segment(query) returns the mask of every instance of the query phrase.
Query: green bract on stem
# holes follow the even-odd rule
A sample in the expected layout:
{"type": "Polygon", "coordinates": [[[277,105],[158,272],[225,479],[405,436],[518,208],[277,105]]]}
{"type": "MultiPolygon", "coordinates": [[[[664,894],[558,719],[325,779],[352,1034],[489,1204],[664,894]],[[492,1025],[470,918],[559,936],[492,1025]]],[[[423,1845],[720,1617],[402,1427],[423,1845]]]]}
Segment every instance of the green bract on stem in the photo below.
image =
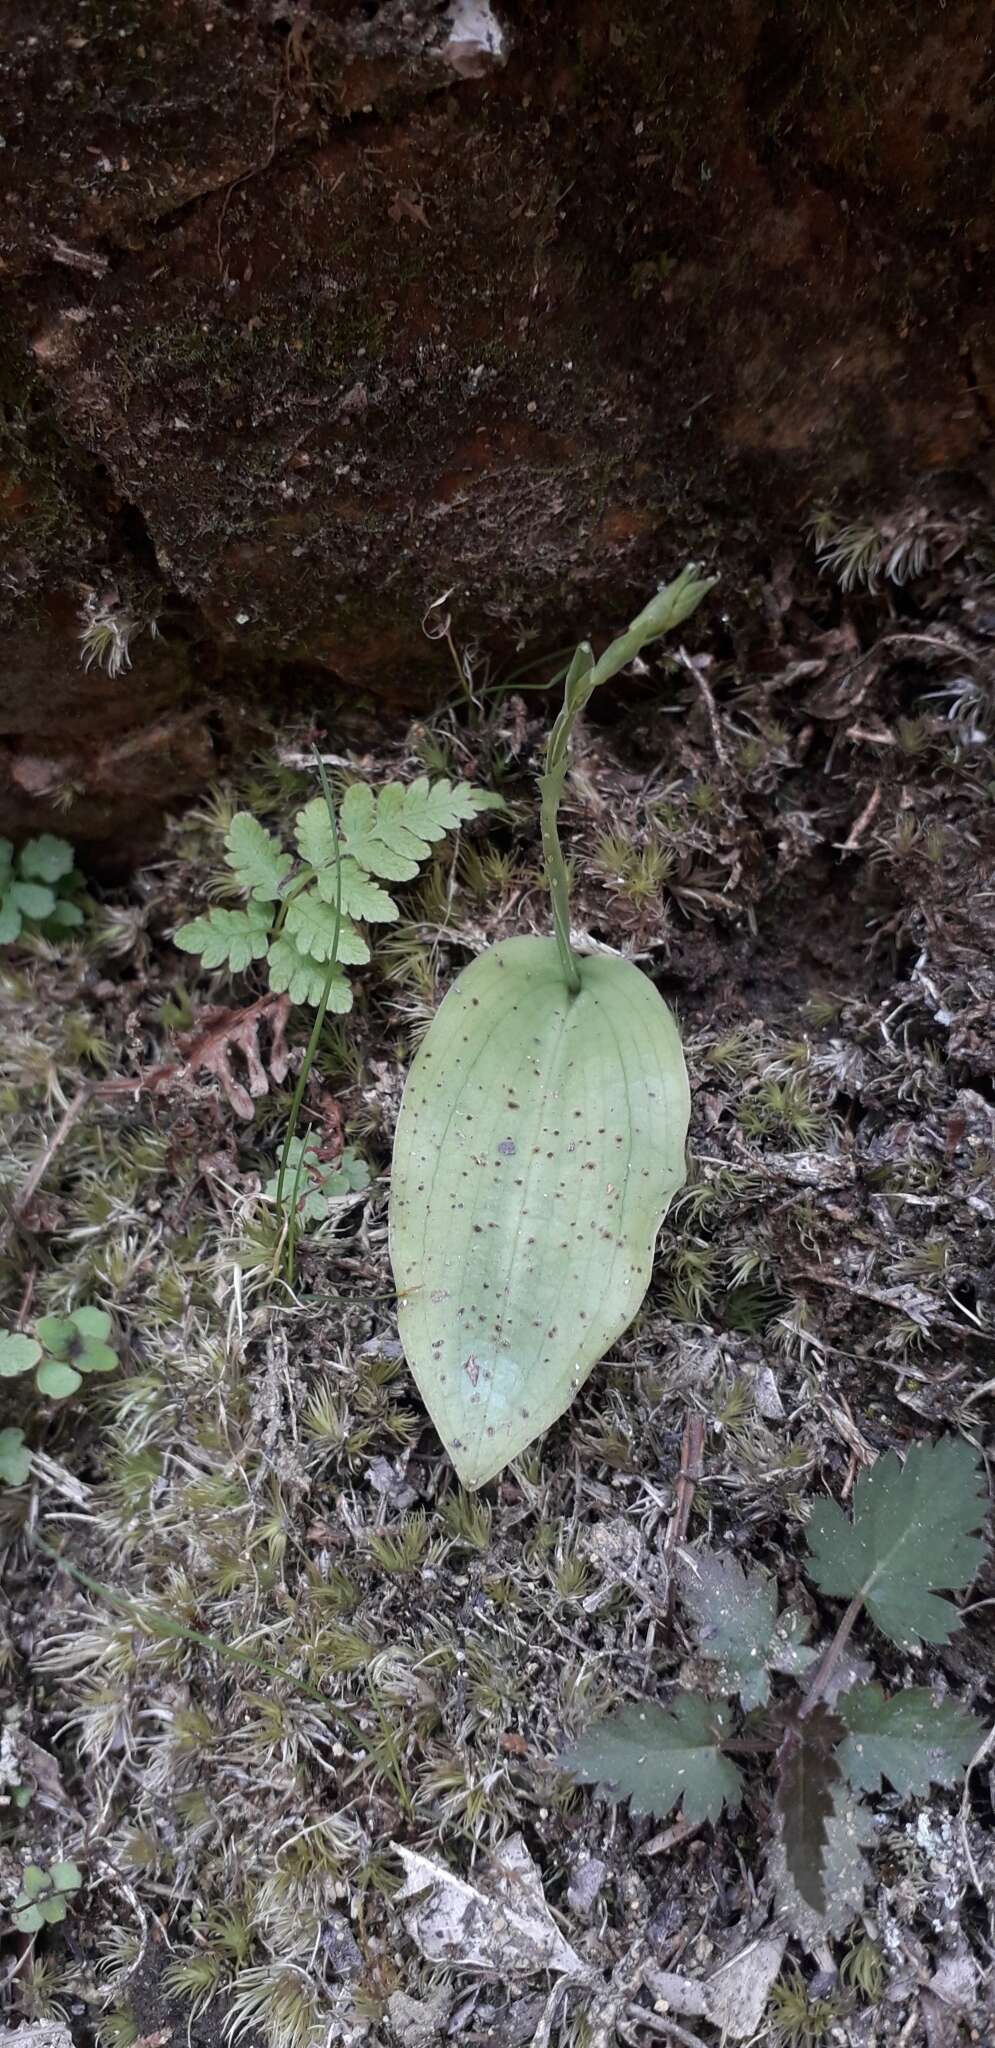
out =
{"type": "Polygon", "coordinates": [[[613,640],[597,662],[587,641],[577,647],[566,676],[563,705],[552,729],[548,743],[545,772],[540,779],[542,845],[547,884],[549,888],[556,941],[567,987],[574,996],[581,987],[579,963],[570,943],[569,878],[559,838],[557,816],[565,781],[571,735],[577,718],[596,688],[629,664],[650,641],[681,624],[696,608],[717,579],[699,576],[698,565],[691,562],[674,582],[660,590],[622,635],[613,640]]]}

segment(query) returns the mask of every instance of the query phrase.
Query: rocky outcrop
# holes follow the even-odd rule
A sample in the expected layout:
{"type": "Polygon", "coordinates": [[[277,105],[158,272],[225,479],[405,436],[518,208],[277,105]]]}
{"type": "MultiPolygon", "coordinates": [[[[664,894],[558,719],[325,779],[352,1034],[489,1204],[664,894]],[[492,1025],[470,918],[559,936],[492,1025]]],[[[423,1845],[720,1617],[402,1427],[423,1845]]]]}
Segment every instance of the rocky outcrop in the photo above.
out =
{"type": "Polygon", "coordinates": [[[128,831],[205,780],[221,730],[255,689],[424,702],[450,680],[420,621],[444,592],[462,635],[499,647],[558,645],[618,610],[689,553],[719,560],[734,624],[749,620],[751,580],[826,497],[846,513],[885,510],[925,471],[988,473],[995,395],[991,10],[974,0],[843,10],[832,0],[728,0],[682,11],[633,0],[387,0],[383,5],[260,0],[9,0],[0,34],[0,285],[4,344],[0,396],[0,829],[35,827],[53,815],[78,839],[128,831]]]}

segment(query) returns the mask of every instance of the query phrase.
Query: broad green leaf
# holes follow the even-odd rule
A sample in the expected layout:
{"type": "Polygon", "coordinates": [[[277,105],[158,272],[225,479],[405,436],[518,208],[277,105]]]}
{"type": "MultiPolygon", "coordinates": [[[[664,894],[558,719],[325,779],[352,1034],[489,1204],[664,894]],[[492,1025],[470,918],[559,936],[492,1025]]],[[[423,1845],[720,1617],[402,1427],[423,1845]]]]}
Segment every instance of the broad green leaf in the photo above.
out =
{"type": "Polygon", "coordinates": [[[420,1392],[464,1485],[478,1488],[561,1415],[596,1363],[632,1320],[647,1290],[659,1224],[682,1179],[690,1093],[674,1019],[651,982],[634,965],[601,954],[580,959],[581,991],[573,998],[565,985],[555,941],[520,937],[495,946],[467,968],[447,995],[413,1063],[402,1103],[394,1149],[390,1236],[402,1342],[420,1392]]]}
{"type": "Polygon", "coordinates": [[[15,1427],[6,1427],[0,1431],[0,1480],[11,1486],[18,1487],[26,1481],[30,1473],[31,1465],[30,1453],[25,1446],[23,1431],[15,1427]]]}
{"type": "MultiPolygon", "coordinates": [[[[278,993],[288,993],[293,1002],[307,1002],[317,1007],[321,999],[328,971],[327,967],[299,950],[292,935],[285,933],[271,944],[269,955],[269,978],[271,988],[278,993]]],[[[346,1014],[352,1007],[353,998],[351,986],[342,972],[337,967],[332,977],[327,1008],[339,1014],[346,1014]]]]}
{"type": "Polygon", "coordinates": [[[19,872],[26,878],[54,884],[71,872],[74,865],[73,849],[65,840],[46,833],[28,841],[21,850],[18,859],[19,872]]]}
{"type": "Polygon", "coordinates": [[[418,873],[418,860],[398,853],[386,845],[377,832],[377,809],[372,791],[367,785],[358,783],[350,786],[343,796],[339,811],[339,826],[345,851],[362,870],[388,880],[400,881],[412,879],[418,873]]]}
{"type": "Polygon", "coordinates": [[[22,927],[22,917],[13,893],[13,885],[9,884],[0,892],[0,945],[10,944],[19,937],[22,927]]]}
{"type": "Polygon", "coordinates": [[[51,914],[55,906],[55,897],[53,891],[45,884],[32,881],[15,881],[11,886],[11,893],[22,916],[37,921],[43,920],[51,914]]]}
{"type": "Polygon", "coordinates": [[[81,1383],[81,1376],[73,1367],[60,1361],[48,1359],[43,1361],[38,1367],[36,1375],[36,1383],[40,1392],[53,1399],[64,1399],[77,1391],[81,1383]]]}
{"type": "Polygon", "coordinates": [[[809,1574],[825,1594],[862,1597],[877,1627],[902,1649],[917,1649],[921,1642],[945,1643],[961,1622],[952,1603],[937,1597],[936,1589],[960,1590],[971,1583],[986,1553],[978,1531],[986,1511],[976,1456],[964,1441],[951,1438],[912,1446],[903,1466],[891,1452],[856,1481],[852,1522],[832,1500],[817,1504],[806,1533],[811,1559],[809,1574]]]}
{"type": "Polygon", "coordinates": [[[207,913],[178,928],[174,934],[174,944],[180,949],[200,956],[205,969],[226,965],[236,972],[242,972],[252,961],[265,957],[269,943],[268,934],[272,914],[266,903],[251,903],[247,910],[213,907],[207,913]]]}
{"type": "Polygon", "coordinates": [[[746,1711],[766,1704],[770,1695],[769,1669],[802,1669],[815,1655],[796,1641],[785,1641],[787,1631],[778,1623],[776,1583],[759,1567],[747,1573],[731,1553],[696,1551],[685,1553],[679,1569],[680,1596],[697,1624],[697,1642],[702,1655],[716,1664],[718,1683],[723,1690],[738,1691],[746,1711]]]}
{"type": "Polygon", "coordinates": [[[931,1784],[956,1786],[980,1744],[984,1731],[978,1719],[952,1699],[937,1703],[927,1688],[911,1688],[888,1699],[880,1687],[869,1682],[841,1696],[836,1710],[848,1733],[840,1751],[841,1769],[854,1787],[877,1792],[886,1777],[898,1793],[926,1796],[931,1784]]]}
{"type": "Polygon", "coordinates": [[[246,892],[257,902],[273,902],[280,897],[284,881],[292,865],[291,856],[283,850],[273,835],[268,832],[250,812],[240,812],[233,817],[226,836],[226,862],[234,871],[246,892]]]}
{"type": "Polygon", "coordinates": [[[93,1305],[86,1305],[73,1312],[71,1320],[77,1332],[85,1339],[104,1342],[110,1337],[112,1326],[111,1317],[107,1312],[93,1305]]]}
{"type": "MultiPolygon", "coordinates": [[[[399,915],[398,908],[391,896],[368,878],[351,858],[344,857],[342,861],[342,886],[341,906],[344,913],[359,920],[384,923],[396,921],[399,915]]],[[[319,869],[316,879],[316,886],[323,901],[334,906],[336,899],[337,883],[335,869],[319,869]]]]}
{"type": "Polygon", "coordinates": [[[721,1750],[732,1731],[726,1709],[695,1694],[684,1694],[668,1710],[651,1701],[631,1705],[589,1729],[561,1760],[561,1768],[577,1782],[603,1785],[620,1800],[629,1800],[633,1815],[652,1814],[662,1819],[683,1799],[683,1817],[691,1824],[719,1819],[723,1806],[735,1809],[739,1805],[742,1781],[738,1768],[721,1750]]]}
{"type": "Polygon", "coordinates": [[[35,1325],[36,1334],[46,1353],[51,1357],[63,1359],[67,1358],[77,1332],[75,1321],[71,1316],[48,1315],[38,1319],[35,1325]]]}
{"type": "Polygon", "coordinates": [[[802,1900],[817,1914],[824,1914],[827,1905],[826,1858],[829,1819],[833,1811],[833,1792],[842,1775],[838,1752],[844,1730],[842,1724],[824,1704],[818,1704],[807,1717],[788,1726],[779,1753],[779,1778],[776,1802],[787,1871],[802,1900]]]}
{"type": "Polygon", "coordinates": [[[16,1377],[32,1369],[42,1357],[42,1345],[34,1339],[17,1332],[0,1332],[0,1377],[16,1377]]]}
{"type": "Polygon", "coordinates": [[[322,963],[334,957],[343,965],[362,965],[370,960],[369,948],[347,916],[339,918],[336,944],[336,914],[334,906],[324,902],[315,890],[307,890],[294,898],[288,907],[284,929],[293,937],[297,950],[322,963]]]}

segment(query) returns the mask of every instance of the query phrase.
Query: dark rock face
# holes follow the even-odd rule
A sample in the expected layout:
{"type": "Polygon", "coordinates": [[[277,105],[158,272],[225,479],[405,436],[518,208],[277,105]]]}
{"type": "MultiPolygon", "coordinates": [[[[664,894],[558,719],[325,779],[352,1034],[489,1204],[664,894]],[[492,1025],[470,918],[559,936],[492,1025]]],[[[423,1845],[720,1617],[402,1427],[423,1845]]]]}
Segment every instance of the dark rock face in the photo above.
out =
{"type": "Polygon", "coordinates": [[[420,625],[426,607],[446,591],[462,632],[508,650],[524,637],[556,646],[619,611],[690,554],[721,562],[727,604],[827,495],[846,513],[886,510],[926,471],[987,472],[995,407],[991,10],[979,0],[902,0],[887,10],[823,0],[729,0],[680,11],[639,0],[390,0],[379,6],[300,0],[9,0],[0,34],[0,677],[0,828],[26,829],[57,815],[77,839],[128,831],[202,782],[213,758],[214,707],[307,675],[325,706],[337,685],[409,708],[449,682],[420,625]],[[132,624],[130,674],[79,665],[87,605],[132,624]]]}

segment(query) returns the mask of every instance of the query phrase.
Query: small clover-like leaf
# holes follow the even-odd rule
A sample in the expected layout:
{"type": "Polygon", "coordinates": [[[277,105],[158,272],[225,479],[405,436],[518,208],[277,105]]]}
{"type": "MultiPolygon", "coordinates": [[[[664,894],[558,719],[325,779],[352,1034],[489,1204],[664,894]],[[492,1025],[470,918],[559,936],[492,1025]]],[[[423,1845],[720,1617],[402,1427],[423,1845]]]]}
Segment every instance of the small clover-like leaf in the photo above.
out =
{"type": "Polygon", "coordinates": [[[695,1619],[700,1653],[718,1666],[718,1682],[724,1690],[737,1690],[747,1711],[766,1704],[770,1695],[769,1667],[777,1622],[776,1583],[759,1567],[747,1573],[730,1553],[686,1552],[679,1569],[679,1583],[682,1601],[695,1619]]]}
{"type": "Polygon", "coordinates": [[[291,857],[251,813],[242,811],[233,817],[226,836],[226,860],[247,893],[257,902],[272,902],[280,897],[285,879],[292,865],[291,857]]]}
{"type": "Polygon", "coordinates": [[[36,1336],[48,1356],[60,1359],[68,1358],[71,1347],[78,1333],[74,1318],[70,1316],[47,1315],[38,1319],[35,1325],[36,1336]]]}
{"type": "MultiPolygon", "coordinates": [[[[316,1007],[320,1003],[328,974],[328,968],[297,948],[293,935],[286,932],[271,944],[269,955],[269,976],[271,989],[279,993],[288,993],[292,1002],[308,1002],[316,1007]]],[[[331,978],[327,1008],[336,1013],[345,1015],[352,1007],[352,990],[344,974],[337,967],[331,978]]]]}
{"type": "Polygon", "coordinates": [[[52,889],[42,883],[25,880],[14,882],[11,886],[11,892],[22,916],[33,921],[41,921],[50,915],[54,909],[56,900],[52,889]]]}
{"type": "Polygon", "coordinates": [[[215,906],[203,915],[178,928],[173,935],[174,943],[180,950],[200,955],[205,969],[227,965],[235,972],[241,972],[253,961],[264,957],[268,950],[271,915],[268,904],[252,902],[246,910],[215,906]]]}
{"type": "Polygon", "coordinates": [[[66,1893],[78,1889],[82,1883],[82,1876],[78,1867],[72,1861],[63,1861],[52,1864],[49,1871],[49,1877],[57,1892],[66,1893]]]}
{"type": "Polygon", "coordinates": [[[30,1899],[34,1899],[47,1891],[49,1884],[48,1874],[43,1868],[35,1864],[29,1864],[22,1873],[22,1891],[20,1896],[30,1899]]]}
{"type": "Polygon", "coordinates": [[[73,1312],[71,1319],[76,1331],[86,1340],[105,1342],[110,1337],[112,1326],[111,1317],[107,1312],[93,1305],[86,1305],[73,1312]]]}
{"type": "Polygon", "coordinates": [[[901,1649],[918,1649],[921,1642],[942,1643],[960,1626],[960,1616],[950,1602],[938,1597],[936,1589],[958,1590],[970,1585],[986,1553],[978,1531],[985,1509],[976,1454],[962,1440],[952,1438],[912,1446],[903,1466],[892,1452],[859,1478],[854,1489],[852,1522],[832,1500],[818,1503],[808,1524],[809,1574],[825,1594],[861,1597],[877,1626],[901,1649]]]}
{"type": "Polygon", "coordinates": [[[335,908],[323,901],[316,891],[308,890],[294,898],[287,910],[285,929],[293,937],[297,950],[322,963],[334,957],[343,965],[360,965],[368,962],[370,955],[368,946],[348,917],[342,915],[337,922],[335,908]]]}
{"type": "Polygon", "coordinates": [[[39,1931],[45,1922],[41,1906],[33,1903],[21,1905],[15,1899],[13,1911],[13,1922],[19,1932],[29,1934],[39,1931]]]}
{"type": "Polygon", "coordinates": [[[17,1332],[0,1332],[0,1378],[16,1377],[32,1369],[42,1357],[42,1345],[35,1339],[17,1332]]]}
{"type": "Polygon", "coordinates": [[[47,833],[26,841],[18,857],[19,871],[24,878],[54,884],[71,873],[74,865],[74,856],[72,846],[63,839],[47,833]]]}
{"type": "Polygon", "coordinates": [[[77,903],[66,897],[57,899],[52,911],[44,922],[45,932],[76,928],[83,924],[83,911],[77,903]]]}
{"type": "Polygon", "coordinates": [[[928,1688],[914,1687],[888,1698],[877,1684],[858,1685],[839,1699],[837,1713],[847,1732],[839,1754],[841,1768],[853,1786],[876,1793],[886,1778],[899,1793],[925,1796],[932,1784],[956,1786],[981,1741],[983,1729],[976,1717],[952,1699],[935,1703],[928,1688]]]}
{"type": "Polygon", "coordinates": [[[561,1760],[561,1768],[577,1782],[602,1785],[620,1800],[629,1800],[634,1815],[650,1813],[663,1819],[683,1799],[683,1816],[690,1824],[718,1819],[724,1806],[734,1809],[739,1806],[742,1783],[740,1772],[721,1747],[731,1732],[727,1710],[695,1694],[684,1694],[668,1710],[651,1700],[629,1705],[586,1731],[561,1760]]]}
{"type": "Polygon", "coordinates": [[[73,1365],[80,1373],[107,1372],[114,1370],[119,1362],[118,1354],[111,1346],[96,1339],[86,1339],[73,1351],[72,1358],[73,1365]]]}
{"type": "Polygon", "coordinates": [[[81,1383],[80,1373],[71,1366],[58,1360],[46,1359],[38,1367],[36,1375],[36,1383],[40,1392],[53,1399],[64,1399],[77,1391],[81,1383]]]}
{"type": "Polygon", "coordinates": [[[807,1717],[798,1719],[786,1729],[779,1754],[779,1777],[777,1803],[786,1868],[801,1898],[816,1914],[824,1914],[827,1906],[826,1873],[827,1824],[833,1811],[833,1792],[841,1777],[839,1746],[845,1731],[841,1722],[822,1704],[816,1705],[807,1717]]]}
{"type": "Polygon", "coordinates": [[[6,1427],[0,1431],[0,1480],[10,1486],[19,1487],[28,1479],[31,1467],[31,1456],[25,1445],[23,1431],[15,1427],[6,1427]]]}

